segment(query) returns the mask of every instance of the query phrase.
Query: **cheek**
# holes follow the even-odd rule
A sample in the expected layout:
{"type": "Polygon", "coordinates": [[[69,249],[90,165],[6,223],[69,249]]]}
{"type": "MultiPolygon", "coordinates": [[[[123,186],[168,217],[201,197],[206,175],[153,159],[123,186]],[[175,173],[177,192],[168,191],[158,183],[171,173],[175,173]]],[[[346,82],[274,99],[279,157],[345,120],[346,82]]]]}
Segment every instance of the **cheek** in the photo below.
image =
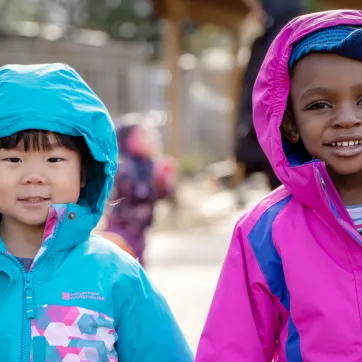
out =
{"type": "Polygon", "coordinates": [[[1,194],[0,201],[0,213],[6,211],[8,207],[12,207],[16,201],[17,195],[16,178],[12,177],[11,172],[6,178],[2,172],[0,172],[0,196],[1,194]]]}
{"type": "Polygon", "coordinates": [[[321,119],[309,118],[307,119],[300,119],[297,123],[298,129],[303,142],[306,147],[310,147],[314,149],[321,145],[321,141],[324,131],[324,126],[325,122],[321,119]]]}
{"type": "Polygon", "coordinates": [[[78,173],[78,171],[68,170],[68,172],[59,172],[59,176],[53,179],[52,185],[52,189],[53,197],[55,202],[63,203],[72,202],[77,202],[79,197],[81,185],[80,169],[78,173]]]}
{"type": "Polygon", "coordinates": [[[12,172],[12,170],[2,170],[0,167],[0,192],[2,196],[0,197],[6,197],[7,195],[6,190],[15,190],[18,183],[19,182],[19,178],[16,173],[12,172]]]}

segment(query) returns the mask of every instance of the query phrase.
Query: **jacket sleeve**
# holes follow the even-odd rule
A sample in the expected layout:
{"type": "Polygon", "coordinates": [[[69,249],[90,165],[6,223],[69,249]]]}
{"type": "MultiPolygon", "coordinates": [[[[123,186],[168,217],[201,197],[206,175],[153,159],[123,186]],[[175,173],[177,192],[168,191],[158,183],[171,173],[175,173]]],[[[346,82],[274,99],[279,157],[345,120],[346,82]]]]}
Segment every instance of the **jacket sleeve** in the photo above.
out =
{"type": "Polygon", "coordinates": [[[132,277],[133,285],[132,290],[128,290],[130,294],[122,305],[121,316],[118,326],[117,331],[118,336],[117,349],[119,361],[128,362],[194,362],[194,356],[179,327],[167,303],[163,297],[152,284],[141,267],[138,270],[139,275],[132,277]]]}
{"type": "Polygon", "coordinates": [[[195,362],[271,362],[274,356],[280,327],[278,308],[269,289],[241,225],[235,228],[230,246],[226,257],[207,319],[199,344],[195,362]]]}

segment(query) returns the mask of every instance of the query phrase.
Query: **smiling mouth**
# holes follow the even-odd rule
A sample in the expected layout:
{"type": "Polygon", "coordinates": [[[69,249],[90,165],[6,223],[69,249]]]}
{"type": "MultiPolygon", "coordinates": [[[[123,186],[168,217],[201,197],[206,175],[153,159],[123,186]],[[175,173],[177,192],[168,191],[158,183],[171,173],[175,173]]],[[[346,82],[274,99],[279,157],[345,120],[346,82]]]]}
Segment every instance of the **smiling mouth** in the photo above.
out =
{"type": "Polygon", "coordinates": [[[358,156],[362,154],[362,139],[349,140],[337,139],[335,140],[337,141],[326,144],[325,145],[329,151],[328,151],[331,155],[335,157],[347,159],[348,158],[352,158],[358,156]]]}
{"type": "Polygon", "coordinates": [[[20,199],[20,201],[22,201],[30,203],[35,203],[33,204],[39,203],[50,200],[49,198],[35,197],[27,197],[29,198],[20,199]]]}

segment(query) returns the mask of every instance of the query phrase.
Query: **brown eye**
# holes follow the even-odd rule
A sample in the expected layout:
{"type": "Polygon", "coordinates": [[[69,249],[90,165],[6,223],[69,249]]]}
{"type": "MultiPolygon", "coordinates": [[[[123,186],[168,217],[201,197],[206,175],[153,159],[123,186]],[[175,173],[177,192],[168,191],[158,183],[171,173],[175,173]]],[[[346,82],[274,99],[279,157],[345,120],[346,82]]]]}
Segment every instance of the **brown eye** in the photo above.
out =
{"type": "Polygon", "coordinates": [[[50,163],[57,163],[63,161],[61,160],[65,160],[63,158],[53,157],[51,158],[49,158],[48,161],[50,163]]]}
{"type": "Polygon", "coordinates": [[[328,103],[322,102],[318,102],[314,103],[306,107],[306,110],[319,110],[324,109],[331,108],[331,107],[328,103]]]}
{"type": "Polygon", "coordinates": [[[11,163],[20,163],[21,161],[21,159],[13,157],[14,158],[10,158],[4,159],[7,161],[11,163]]]}

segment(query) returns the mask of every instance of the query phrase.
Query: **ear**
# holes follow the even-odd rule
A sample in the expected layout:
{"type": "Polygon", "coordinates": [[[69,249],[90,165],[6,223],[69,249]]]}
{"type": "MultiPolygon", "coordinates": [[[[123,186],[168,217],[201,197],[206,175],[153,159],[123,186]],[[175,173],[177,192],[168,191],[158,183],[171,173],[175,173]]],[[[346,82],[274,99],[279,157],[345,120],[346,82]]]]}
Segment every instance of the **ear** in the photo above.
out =
{"type": "Polygon", "coordinates": [[[284,114],[281,126],[281,131],[284,136],[291,142],[294,143],[298,143],[300,140],[300,135],[298,131],[295,119],[293,112],[288,109],[287,109],[284,114]]]}

